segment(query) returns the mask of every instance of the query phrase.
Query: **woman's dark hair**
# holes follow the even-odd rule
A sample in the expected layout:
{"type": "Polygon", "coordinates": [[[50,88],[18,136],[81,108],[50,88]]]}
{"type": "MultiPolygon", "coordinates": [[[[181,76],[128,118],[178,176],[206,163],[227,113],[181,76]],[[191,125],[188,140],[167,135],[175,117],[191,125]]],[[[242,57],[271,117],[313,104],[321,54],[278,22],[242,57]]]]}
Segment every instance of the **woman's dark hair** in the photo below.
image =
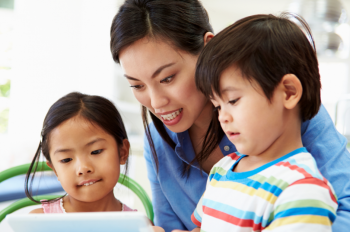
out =
{"type": "Polygon", "coordinates": [[[206,45],[197,62],[196,74],[195,76],[197,88],[208,97],[212,97],[214,92],[219,96],[221,96],[219,85],[222,72],[233,65],[240,69],[243,77],[249,80],[255,80],[261,87],[267,97],[270,101],[276,86],[277,86],[285,74],[294,74],[300,80],[303,89],[303,93],[299,103],[300,115],[302,120],[307,120],[316,115],[321,105],[320,92],[321,87],[319,70],[315,46],[309,26],[302,17],[285,12],[278,17],[271,15],[255,15],[244,18],[236,22],[219,33],[206,45]],[[287,18],[292,17],[300,24],[304,31],[295,23],[287,18]]]}
{"type": "MultiPolygon", "coordinates": [[[[109,134],[113,136],[118,145],[123,145],[123,140],[128,139],[122,119],[114,104],[106,98],[100,96],[88,95],[76,92],[72,92],[59,99],[50,108],[44,120],[41,135],[41,140],[26,176],[25,183],[25,192],[28,198],[35,202],[40,203],[40,202],[33,199],[32,189],[32,185],[35,174],[38,169],[38,165],[41,152],[48,162],[52,163],[49,152],[50,146],[50,132],[64,122],[76,116],[79,116],[99,126],[109,134]]],[[[128,160],[126,162],[125,174],[126,173],[128,160]]]]}
{"type": "MultiPolygon", "coordinates": [[[[197,56],[204,47],[204,35],[208,32],[214,32],[209,22],[209,18],[206,11],[198,0],[126,0],[119,10],[113,20],[111,28],[111,37],[110,46],[113,58],[115,62],[119,63],[119,55],[121,51],[140,39],[147,37],[154,39],[161,39],[167,42],[176,49],[188,52],[197,56]]],[[[142,111],[143,122],[150,148],[158,171],[158,159],[148,125],[147,114],[147,110],[150,115],[156,129],[163,139],[175,150],[175,144],[167,133],[163,123],[154,115],[143,106],[142,111]]],[[[214,141],[212,145],[208,147],[208,143],[203,143],[202,153],[210,153],[220,141],[214,134],[212,138],[207,134],[206,138],[210,141],[214,141]]],[[[189,170],[187,166],[186,170],[189,170]]]]}

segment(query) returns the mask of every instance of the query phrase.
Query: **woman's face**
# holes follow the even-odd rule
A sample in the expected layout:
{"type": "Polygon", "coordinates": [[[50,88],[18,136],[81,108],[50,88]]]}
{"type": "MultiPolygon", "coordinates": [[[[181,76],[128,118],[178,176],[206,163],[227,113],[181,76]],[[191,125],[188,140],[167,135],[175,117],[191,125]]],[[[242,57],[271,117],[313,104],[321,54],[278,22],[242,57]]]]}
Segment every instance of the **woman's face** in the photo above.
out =
{"type": "Polygon", "coordinates": [[[201,114],[206,105],[211,104],[200,91],[197,90],[194,79],[195,73],[195,67],[198,56],[196,56],[180,50],[176,50],[168,43],[153,39],[143,38],[126,48],[122,50],[119,56],[120,63],[124,71],[125,76],[129,82],[133,92],[138,101],[146,107],[168,127],[172,132],[182,132],[188,129],[202,116],[201,114]]]}

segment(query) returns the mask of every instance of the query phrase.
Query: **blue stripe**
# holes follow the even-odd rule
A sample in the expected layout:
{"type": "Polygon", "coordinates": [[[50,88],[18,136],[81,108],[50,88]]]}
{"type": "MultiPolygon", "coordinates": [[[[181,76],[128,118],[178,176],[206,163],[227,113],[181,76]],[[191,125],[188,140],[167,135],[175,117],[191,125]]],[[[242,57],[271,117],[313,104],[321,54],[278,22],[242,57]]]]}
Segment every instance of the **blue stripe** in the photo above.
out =
{"type": "MultiPolygon", "coordinates": [[[[323,180],[323,178],[318,170],[314,157],[313,159],[308,159],[311,160],[312,160],[316,171],[316,173],[307,165],[300,163],[298,163],[294,158],[290,158],[285,161],[288,162],[293,165],[297,165],[298,167],[302,168],[307,172],[312,175],[312,176],[321,180],[323,180]]],[[[308,154],[311,156],[311,155],[309,152],[308,154]]]]}
{"type": "Polygon", "coordinates": [[[202,223],[202,219],[198,212],[197,213],[197,209],[195,209],[194,213],[193,213],[195,218],[200,222],[202,223]]]}
{"type": "Polygon", "coordinates": [[[323,208],[309,207],[304,207],[300,208],[294,208],[290,209],[280,212],[275,215],[275,219],[280,218],[292,216],[307,215],[324,216],[330,218],[331,221],[334,222],[336,215],[332,212],[328,210],[323,208]]]}
{"type": "Polygon", "coordinates": [[[277,186],[275,185],[271,185],[270,183],[266,182],[261,183],[255,180],[249,179],[241,179],[235,180],[230,179],[226,176],[227,175],[223,176],[218,173],[215,173],[213,176],[214,179],[219,182],[229,182],[240,183],[249,187],[251,187],[257,190],[260,189],[262,189],[278,197],[282,192],[283,190],[277,186]]]}
{"type": "Polygon", "coordinates": [[[264,220],[263,216],[259,216],[254,213],[255,212],[249,211],[244,211],[228,205],[223,203],[217,202],[207,199],[203,199],[203,206],[205,206],[219,211],[235,217],[238,218],[246,220],[253,220],[255,224],[259,224],[261,222],[263,227],[265,227],[268,221],[268,219],[264,220]]]}
{"type": "MultiPolygon", "coordinates": [[[[226,175],[230,177],[230,179],[239,179],[248,178],[274,165],[291,157],[297,154],[307,152],[306,148],[305,147],[301,147],[279,158],[261,166],[261,167],[255,169],[250,171],[237,173],[232,171],[233,170],[231,167],[230,171],[229,169],[226,175]]],[[[234,163],[236,164],[235,165],[239,162],[238,161],[234,163]]]]}

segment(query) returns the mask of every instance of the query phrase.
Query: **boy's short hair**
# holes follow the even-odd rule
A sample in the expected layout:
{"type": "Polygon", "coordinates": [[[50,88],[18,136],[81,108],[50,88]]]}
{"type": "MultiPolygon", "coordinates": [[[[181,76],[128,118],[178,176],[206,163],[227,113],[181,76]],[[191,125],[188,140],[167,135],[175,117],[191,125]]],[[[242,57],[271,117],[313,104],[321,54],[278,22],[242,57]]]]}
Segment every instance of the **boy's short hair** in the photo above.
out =
{"type": "Polygon", "coordinates": [[[280,82],[283,76],[287,74],[293,74],[298,77],[302,85],[303,93],[299,102],[300,112],[302,120],[307,120],[316,115],[321,104],[320,93],[321,83],[315,46],[310,29],[304,19],[299,16],[287,13],[283,13],[278,17],[271,15],[253,15],[239,20],[219,33],[206,45],[197,62],[196,74],[195,78],[197,87],[201,92],[208,97],[213,97],[213,92],[221,97],[219,86],[220,77],[223,71],[235,64],[241,71],[243,77],[249,80],[255,80],[261,87],[268,99],[271,100],[275,88],[280,82]],[[306,36],[297,24],[287,18],[292,15],[302,26],[305,30],[306,36]]]}

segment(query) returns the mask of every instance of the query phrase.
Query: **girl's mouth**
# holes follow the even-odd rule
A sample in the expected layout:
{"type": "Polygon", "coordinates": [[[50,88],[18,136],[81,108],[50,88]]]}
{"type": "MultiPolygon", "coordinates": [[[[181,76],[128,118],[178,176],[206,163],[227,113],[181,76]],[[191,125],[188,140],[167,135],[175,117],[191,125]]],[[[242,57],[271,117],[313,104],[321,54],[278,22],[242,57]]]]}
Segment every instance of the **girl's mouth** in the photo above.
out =
{"type": "Polygon", "coordinates": [[[169,125],[169,126],[174,125],[178,123],[182,117],[183,113],[183,108],[180,108],[180,109],[171,113],[167,114],[160,115],[162,120],[164,124],[169,125]]]}
{"type": "Polygon", "coordinates": [[[83,183],[79,184],[80,187],[85,186],[89,186],[95,184],[95,183],[100,181],[103,179],[98,179],[100,180],[94,180],[84,181],[83,183]]]}

